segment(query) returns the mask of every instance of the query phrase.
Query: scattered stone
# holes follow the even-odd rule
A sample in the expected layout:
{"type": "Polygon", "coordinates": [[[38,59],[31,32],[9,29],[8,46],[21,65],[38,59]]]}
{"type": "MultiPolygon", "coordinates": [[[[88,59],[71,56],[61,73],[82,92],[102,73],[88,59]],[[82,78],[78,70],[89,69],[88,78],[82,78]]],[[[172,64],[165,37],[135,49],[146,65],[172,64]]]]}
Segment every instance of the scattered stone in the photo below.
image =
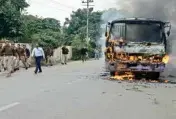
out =
{"type": "Polygon", "coordinates": [[[107,92],[102,92],[102,94],[105,94],[107,92]]]}
{"type": "Polygon", "coordinates": [[[168,75],[168,77],[173,78],[176,76],[170,75],[168,75]]]}
{"type": "Polygon", "coordinates": [[[157,105],[159,104],[159,103],[156,98],[152,101],[155,101],[153,103],[157,105]]]}
{"type": "Polygon", "coordinates": [[[169,81],[170,84],[176,84],[176,81],[169,81]]]}
{"type": "Polygon", "coordinates": [[[134,86],[130,89],[125,89],[128,90],[129,90],[137,92],[144,92],[138,88],[139,87],[134,86]]]}
{"type": "Polygon", "coordinates": [[[122,94],[119,94],[119,96],[122,96],[122,94]]]}
{"type": "Polygon", "coordinates": [[[152,94],[148,93],[146,94],[152,96],[156,94],[152,94]]]}
{"type": "Polygon", "coordinates": [[[103,73],[101,73],[100,76],[105,77],[105,76],[109,76],[109,73],[105,72],[103,73]]]}
{"type": "Polygon", "coordinates": [[[51,90],[44,90],[44,92],[51,92],[51,90]]]}
{"type": "Polygon", "coordinates": [[[134,86],[132,89],[136,92],[143,92],[143,91],[139,89],[139,88],[134,86]]]}

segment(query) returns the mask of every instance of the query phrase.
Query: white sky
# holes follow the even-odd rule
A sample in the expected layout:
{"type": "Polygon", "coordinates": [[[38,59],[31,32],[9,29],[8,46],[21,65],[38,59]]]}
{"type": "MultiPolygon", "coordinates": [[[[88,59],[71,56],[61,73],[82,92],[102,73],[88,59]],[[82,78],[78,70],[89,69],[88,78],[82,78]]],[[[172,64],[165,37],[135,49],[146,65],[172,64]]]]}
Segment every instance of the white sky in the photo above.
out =
{"type": "MultiPolygon", "coordinates": [[[[72,11],[77,9],[80,8],[86,7],[87,6],[82,6],[82,0],[26,0],[30,5],[31,6],[27,8],[27,12],[30,14],[39,16],[40,17],[50,17],[55,18],[59,20],[63,23],[66,17],[69,17],[72,11]]],[[[102,10],[117,6],[115,4],[115,0],[94,0],[94,3],[90,3],[94,5],[94,10],[102,10]]]]}

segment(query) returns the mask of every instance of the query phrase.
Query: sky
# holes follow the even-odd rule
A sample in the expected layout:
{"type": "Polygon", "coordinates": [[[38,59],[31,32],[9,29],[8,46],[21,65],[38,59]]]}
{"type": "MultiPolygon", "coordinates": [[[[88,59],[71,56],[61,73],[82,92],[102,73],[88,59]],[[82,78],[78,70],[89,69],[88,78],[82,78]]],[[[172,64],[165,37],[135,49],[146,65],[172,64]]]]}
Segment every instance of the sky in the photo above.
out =
{"type": "MultiPolygon", "coordinates": [[[[83,8],[87,6],[82,6],[87,4],[82,4],[82,0],[25,0],[31,5],[27,9],[28,14],[37,15],[37,16],[45,18],[48,17],[54,18],[60,20],[62,24],[67,16],[69,18],[72,11],[74,11],[79,8],[83,8]]],[[[94,5],[94,9],[95,11],[100,10],[109,9],[107,8],[116,7],[115,0],[94,0],[94,2],[90,4],[93,5],[94,5]]]]}

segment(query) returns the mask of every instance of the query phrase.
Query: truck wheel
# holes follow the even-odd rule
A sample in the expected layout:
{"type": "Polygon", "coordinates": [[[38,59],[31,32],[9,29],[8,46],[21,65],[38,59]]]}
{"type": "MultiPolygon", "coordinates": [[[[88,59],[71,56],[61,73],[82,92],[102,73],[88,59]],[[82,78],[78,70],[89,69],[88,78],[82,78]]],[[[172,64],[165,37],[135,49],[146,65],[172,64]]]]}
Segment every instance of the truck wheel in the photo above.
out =
{"type": "Polygon", "coordinates": [[[136,81],[137,80],[139,80],[143,78],[143,75],[140,73],[136,73],[138,72],[134,73],[136,81]]]}
{"type": "Polygon", "coordinates": [[[159,79],[160,75],[160,72],[151,72],[153,73],[148,73],[147,75],[147,79],[155,80],[159,79]]]}
{"type": "Polygon", "coordinates": [[[111,63],[107,65],[110,65],[108,66],[109,70],[111,76],[115,76],[116,66],[116,64],[115,63],[111,63]]]}
{"type": "Polygon", "coordinates": [[[110,76],[115,76],[115,71],[111,71],[110,74],[110,76]]]}

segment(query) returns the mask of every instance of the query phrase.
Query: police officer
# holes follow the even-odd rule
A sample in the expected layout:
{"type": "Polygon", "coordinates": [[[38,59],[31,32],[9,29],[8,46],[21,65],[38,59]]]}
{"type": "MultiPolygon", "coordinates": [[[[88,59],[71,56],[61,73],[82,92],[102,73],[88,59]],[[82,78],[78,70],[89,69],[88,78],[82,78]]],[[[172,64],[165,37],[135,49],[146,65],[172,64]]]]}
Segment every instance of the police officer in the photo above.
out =
{"type": "Polygon", "coordinates": [[[16,66],[16,63],[18,60],[17,47],[16,49],[15,43],[12,43],[11,46],[13,50],[13,58],[14,56],[13,61],[13,66],[12,64],[13,71],[19,70],[20,69],[16,69],[15,64],[16,66]]]}
{"type": "Polygon", "coordinates": [[[53,64],[52,59],[54,52],[52,48],[49,48],[48,51],[48,65],[52,66],[53,64]]]}
{"type": "Polygon", "coordinates": [[[86,57],[88,50],[86,47],[82,47],[84,48],[80,48],[82,49],[80,50],[82,62],[85,62],[86,61],[86,57]]]}
{"type": "Polygon", "coordinates": [[[12,71],[13,73],[13,67],[12,69],[13,63],[13,57],[14,59],[13,55],[14,53],[13,52],[13,48],[11,47],[9,42],[7,41],[6,40],[5,45],[2,49],[1,53],[4,53],[5,57],[4,58],[4,64],[8,71],[7,77],[11,76],[12,71]]]}
{"type": "Polygon", "coordinates": [[[1,52],[3,48],[3,45],[4,44],[0,43],[0,72],[1,72],[3,68],[4,70],[3,63],[3,54],[1,52]]]}
{"type": "Polygon", "coordinates": [[[48,66],[49,58],[48,60],[49,56],[49,47],[44,47],[45,60],[46,66],[48,66]]]}
{"type": "Polygon", "coordinates": [[[69,51],[69,49],[65,46],[63,46],[62,49],[62,64],[64,65],[65,64],[66,66],[67,62],[67,58],[69,51]]]}
{"type": "Polygon", "coordinates": [[[16,68],[19,69],[20,65],[20,61],[22,61],[23,65],[24,65],[26,70],[28,69],[27,65],[25,61],[26,54],[24,49],[19,45],[21,44],[18,44],[17,48],[18,60],[16,64],[16,68]]]}
{"type": "Polygon", "coordinates": [[[25,46],[27,45],[23,45],[23,49],[25,50],[25,54],[26,58],[25,56],[25,61],[29,68],[31,66],[30,59],[30,50],[25,46]]]}

